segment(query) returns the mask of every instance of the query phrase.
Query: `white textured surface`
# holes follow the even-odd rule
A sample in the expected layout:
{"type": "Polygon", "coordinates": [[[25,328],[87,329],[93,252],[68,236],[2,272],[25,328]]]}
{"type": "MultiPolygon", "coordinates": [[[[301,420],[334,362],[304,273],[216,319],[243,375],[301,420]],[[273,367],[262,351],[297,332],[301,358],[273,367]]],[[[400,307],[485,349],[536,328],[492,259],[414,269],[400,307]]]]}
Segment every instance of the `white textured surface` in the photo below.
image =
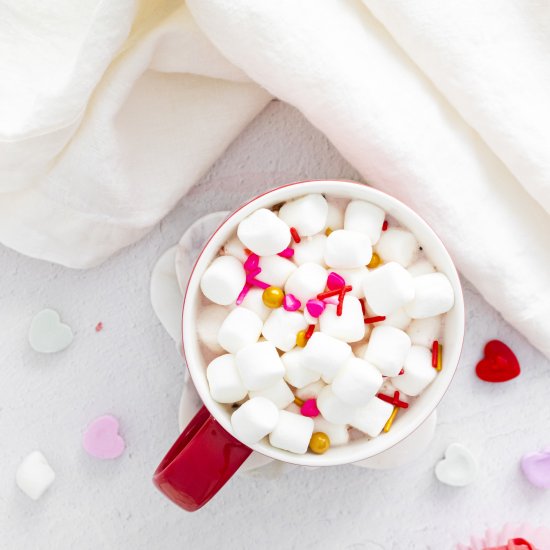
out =
{"type": "Polygon", "coordinates": [[[548,522],[550,494],[527,485],[518,469],[521,454],[548,445],[550,365],[466,284],[467,326],[464,355],[452,387],[438,410],[439,424],[431,450],[403,470],[375,471],[345,466],[321,470],[297,469],[274,481],[245,477],[233,480],[213,502],[200,512],[187,515],[168,502],[150,483],[152,472],[177,434],[177,408],[183,380],[183,365],[170,337],[155,318],[149,302],[149,273],[160,254],[174,243],[193,220],[210,211],[228,209],[261,190],[287,181],[320,177],[358,179],[357,173],[343,161],[326,140],[289,107],[275,102],[254,122],[174,211],[144,240],[120,253],[102,266],[88,271],[74,271],[29,259],[5,249],[0,249],[0,322],[1,344],[0,423],[1,451],[0,490],[0,547],[11,550],[44,549],[127,549],[186,548],[199,549],[298,548],[366,550],[446,549],[491,525],[497,527],[508,521],[548,522]],[[96,461],[82,451],[80,439],[87,423],[104,412],[118,416],[128,449],[118,461],[96,461]],[[497,337],[508,343],[517,354],[524,371],[519,379],[504,385],[490,385],[476,379],[473,370],[485,341],[497,337]],[[28,347],[27,332],[33,314],[45,307],[54,307],[76,335],[71,347],[59,354],[39,355],[28,347]],[[432,469],[450,442],[465,443],[480,460],[480,477],[464,490],[445,487],[436,481],[432,469]],[[14,478],[19,461],[32,450],[40,448],[58,475],[55,482],[39,502],[32,502],[16,488],[14,478]],[[102,333],[93,331],[98,320],[105,324],[102,333]]]}

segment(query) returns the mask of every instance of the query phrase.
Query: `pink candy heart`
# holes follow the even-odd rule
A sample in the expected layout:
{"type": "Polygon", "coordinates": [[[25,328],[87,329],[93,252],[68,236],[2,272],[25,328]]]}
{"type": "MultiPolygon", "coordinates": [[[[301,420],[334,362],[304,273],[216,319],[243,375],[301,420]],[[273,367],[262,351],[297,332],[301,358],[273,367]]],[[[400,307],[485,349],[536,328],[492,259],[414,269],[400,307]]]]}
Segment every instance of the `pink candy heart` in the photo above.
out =
{"type": "Polygon", "coordinates": [[[329,290],[334,290],[342,287],[345,285],[345,281],[343,277],[334,272],[330,272],[328,276],[327,281],[327,286],[329,290]]]}
{"type": "Polygon", "coordinates": [[[125,443],[122,437],[118,434],[119,422],[115,417],[108,415],[104,415],[91,422],[84,433],[82,443],[85,450],[90,455],[100,459],[113,459],[119,457],[123,452],[125,448],[125,443]]]}
{"type": "Polygon", "coordinates": [[[317,417],[320,413],[316,404],[316,399],[308,399],[302,404],[300,411],[303,416],[310,417],[317,417]]]}
{"type": "Polygon", "coordinates": [[[312,317],[317,318],[324,312],[326,305],[323,301],[316,299],[312,299],[307,301],[306,307],[307,311],[312,317]]]}
{"type": "Polygon", "coordinates": [[[292,294],[286,294],[283,300],[283,308],[287,311],[294,311],[298,310],[301,306],[301,302],[292,294]]]}
{"type": "Polygon", "coordinates": [[[521,460],[521,468],[528,481],[534,486],[545,489],[550,489],[550,448],[539,452],[529,453],[523,456],[521,460]]]}

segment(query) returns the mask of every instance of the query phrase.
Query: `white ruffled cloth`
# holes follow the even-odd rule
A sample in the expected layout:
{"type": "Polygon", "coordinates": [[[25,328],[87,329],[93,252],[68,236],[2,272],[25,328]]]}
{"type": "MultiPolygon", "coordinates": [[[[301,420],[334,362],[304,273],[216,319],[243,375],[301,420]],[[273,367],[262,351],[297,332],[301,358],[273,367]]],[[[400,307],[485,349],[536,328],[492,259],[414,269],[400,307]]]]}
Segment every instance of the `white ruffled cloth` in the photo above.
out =
{"type": "Polygon", "coordinates": [[[186,6],[174,0],[54,2],[7,0],[0,7],[0,242],[29,255],[80,268],[98,264],[119,249],[139,239],[158,222],[274,95],[298,108],[374,186],[395,195],[417,210],[440,234],[464,274],[499,312],[550,357],[550,69],[550,4],[509,0],[465,1],[460,3],[369,0],[189,0],[186,6]]]}

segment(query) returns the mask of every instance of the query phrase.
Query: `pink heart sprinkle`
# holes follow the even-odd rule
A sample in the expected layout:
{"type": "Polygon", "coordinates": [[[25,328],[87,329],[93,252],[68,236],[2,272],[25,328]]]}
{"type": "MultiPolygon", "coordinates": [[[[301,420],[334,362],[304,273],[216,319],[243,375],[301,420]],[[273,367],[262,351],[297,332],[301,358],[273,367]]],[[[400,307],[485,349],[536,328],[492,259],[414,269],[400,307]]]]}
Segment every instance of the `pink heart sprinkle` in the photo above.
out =
{"type": "Polygon", "coordinates": [[[316,299],[311,299],[306,303],[306,308],[309,314],[314,318],[318,318],[324,312],[326,305],[323,301],[316,299]]]}
{"type": "Polygon", "coordinates": [[[119,423],[117,419],[110,415],[104,415],[91,422],[84,433],[82,443],[85,451],[92,456],[101,459],[113,459],[119,457],[123,452],[125,448],[125,443],[122,437],[118,433],[119,423]]]}
{"type": "Polygon", "coordinates": [[[535,452],[524,455],[521,460],[521,468],[528,481],[534,486],[545,489],[550,489],[550,449],[546,449],[541,452],[535,452]]]}
{"type": "Polygon", "coordinates": [[[335,272],[331,272],[328,276],[327,281],[327,286],[329,290],[334,290],[340,288],[345,285],[345,279],[341,276],[335,272]]]}
{"type": "Polygon", "coordinates": [[[289,258],[293,256],[295,251],[291,248],[286,248],[277,255],[284,258],[289,258]]]}
{"type": "Polygon", "coordinates": [[[257,254],[251,253],[246,260],[243,265],[244,269],[247,271],[251,271],[258,267],[259,263],[259,257],[257,254]]]}
{"type": "Polygon", "coordinates": [[[283,308],[287,311],[294,311],[298,310],[301,306],[301,302],[292,294],[286,294],[283,300],[283,308]]]}
{"type": "Polygon", "coordinates": [[[316,399],[308,399],[302,404],[300,411],[303,416],[310,417],[317,417],[320,413],[317,406],[316,399]]]}

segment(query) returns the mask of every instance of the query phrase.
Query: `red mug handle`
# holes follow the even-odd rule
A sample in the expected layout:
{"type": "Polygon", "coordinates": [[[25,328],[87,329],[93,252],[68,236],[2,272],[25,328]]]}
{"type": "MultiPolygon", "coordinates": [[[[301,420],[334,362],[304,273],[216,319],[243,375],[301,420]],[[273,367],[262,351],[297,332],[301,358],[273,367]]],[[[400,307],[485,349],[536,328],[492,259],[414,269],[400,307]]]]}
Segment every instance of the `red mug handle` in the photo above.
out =
{"type": "Polygon", "coordinates": [[[175,503],[188,511],[196,511],[206,504],[227,482],[252,452],[250,448],[241,443],[225,430],[214,418],[204,405],[184,430],[161,462],[154,474],[153,481],[157,488],[175,503]]]}

